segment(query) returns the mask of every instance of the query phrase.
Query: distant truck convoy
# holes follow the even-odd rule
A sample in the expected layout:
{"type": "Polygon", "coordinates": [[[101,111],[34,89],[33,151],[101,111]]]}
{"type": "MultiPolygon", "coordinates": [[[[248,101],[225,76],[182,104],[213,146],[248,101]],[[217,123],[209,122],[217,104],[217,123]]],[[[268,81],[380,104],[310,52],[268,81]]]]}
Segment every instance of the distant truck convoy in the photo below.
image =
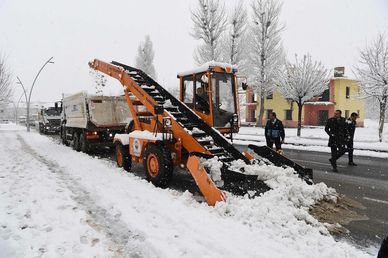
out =
{"type": "Polygon", "coordinates": [[[74,150],[78,151],[87,152],[92,149],[110,147],[114,147],[113,139],[116,133],[125,133],[125,127],[131,120],[129,109],[124,96],[99,96],[89,95],[85,92],[81,92],[73,95],[64,97],[62,101],[61,130],[61,134],[62,142],[67,145],[71,144],[74,150]]]}
{"type": "Polygon", "coordinates": [[[61,115],[62,107],[58,105],[61,103],[56,102],[54,106],[52,107],[43,107],[38,110],[38,118],[39,132],[43,134],[53,133],[55,134],[59,134],[61,129],[60,125],[61,123],[61,115]]]}

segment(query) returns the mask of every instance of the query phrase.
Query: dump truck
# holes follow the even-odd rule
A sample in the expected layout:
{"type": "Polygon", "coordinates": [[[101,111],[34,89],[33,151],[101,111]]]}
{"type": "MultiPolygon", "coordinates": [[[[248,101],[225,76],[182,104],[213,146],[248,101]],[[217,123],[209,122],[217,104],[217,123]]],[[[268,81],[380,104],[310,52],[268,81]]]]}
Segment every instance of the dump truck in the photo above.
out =
{"type": "Polygon", "coordinates": [[[113,139],[116,133],[124,133],[126,125],[132,120],[124,96],[99,96],[87,94],[86,92],[81,92],[76,94],[64,97],[62,101],[63,105],[61,117],[61,137],[63,144],[72,146],[74,150],[78,151],[87,152],[93,149],[101,149],[109,147],[114,147],[113,139]]]}
{"type": "Polygon", "coordinates": [[[59,134],[61,129],[61,110],[62,112],[61,102],[56,102],[55,101],[54,106],[46,107],[41,107],[38,111],[38,128],[40,133],[43,134],[47,134],[51,133],[55,134],[59,134]]]}
{"type": "Polygon", "coordinates": [[[239,159],[248,166],[254,163],[264,162],[278,166],[291,166],[299,176],[308,183],[312,184],[312,170],[299,165],[265,146],[249,145],[250,149],[242,152],[237,149],[226,136],[239,131],[239,115],[237,69],[227,64],[212,62],[206,64],[195,70],[178,74],[180,85],[180,95],[178,99],[174,96],[145,73],[139,69],[114,61],[110,63],[95,59],[88,64],[91,68],[106,74],[120,81],[124,88],[124,92],[131,115],[133,120],[127,134],[117,134],[114,140],[116,147],[116,164],[130,172],[132,163],[139,163],[144,165],[146,178],[155,185],[163,188],[168,186],[172,178],[174,166],[187,170],[194,180],[205,199],[210,206],[226,199],[225,191],[238,195],[243,195],[254,192],[259,194],[269,189],[257,176],[245,172],[243,167],[236,170],[232,169],[232,163],[239,159]],[[221,171],[222,184],[218,184],[211,178],[211,166],[212,161],[216,162],[221,171]],[[261,157],[255,159],[255,153],[261,157]]]}

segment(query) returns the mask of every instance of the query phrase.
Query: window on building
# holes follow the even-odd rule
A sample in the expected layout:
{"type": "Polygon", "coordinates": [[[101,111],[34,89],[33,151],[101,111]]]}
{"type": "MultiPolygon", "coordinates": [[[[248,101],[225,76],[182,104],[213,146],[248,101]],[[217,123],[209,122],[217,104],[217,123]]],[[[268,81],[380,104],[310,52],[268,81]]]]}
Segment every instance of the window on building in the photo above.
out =
{"type": "Polygon", "coordinates": [[[350,114],[350,111],[349,110],[345,110],[345,118],[349,118],[350,114]]]}
{"type": "Polygon", "coordinates": [[[350,97],[350,87],[346,87],[346,98],[349,99],[350,97]]]}
{"type": "Polygon", "coordinates": [[[272,93],[268,95],[267,95],[266,99],[273,99],[273,93],[272,93]]]}
{"type": "Polygon", "coordinates": [[[285,120],[292,120],[292,110],[285,110],[285,120]]]}
{"type": "Polygon", "coordinates": [[[329,101],[330,99],[330,93],[329,89],[326,89],[322,94],[319,100],[320,101],[329,101]]]}
{"type": "Polygon", "coordinates": [[[267,113],[266,116],[267,114],[267,119],[269,119],[270,112],[271,113],[274,111],[271,109],[267,109],[267,113]]]}

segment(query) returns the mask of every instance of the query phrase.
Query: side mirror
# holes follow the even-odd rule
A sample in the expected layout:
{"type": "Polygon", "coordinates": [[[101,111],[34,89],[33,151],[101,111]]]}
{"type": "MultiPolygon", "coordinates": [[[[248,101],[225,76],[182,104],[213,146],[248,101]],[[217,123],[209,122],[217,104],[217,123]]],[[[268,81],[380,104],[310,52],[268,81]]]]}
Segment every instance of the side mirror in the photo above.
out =
{"type": "Polygon", "coordinates": [[[55,110],[58,111],[58,102],[55,102],[55,110]]]}
{"type": "Polygon", "coordinates": [[[241,85],[241,86],[243,90],[247,90],[248,86],[248,84],[243,82],[241,85]]]}

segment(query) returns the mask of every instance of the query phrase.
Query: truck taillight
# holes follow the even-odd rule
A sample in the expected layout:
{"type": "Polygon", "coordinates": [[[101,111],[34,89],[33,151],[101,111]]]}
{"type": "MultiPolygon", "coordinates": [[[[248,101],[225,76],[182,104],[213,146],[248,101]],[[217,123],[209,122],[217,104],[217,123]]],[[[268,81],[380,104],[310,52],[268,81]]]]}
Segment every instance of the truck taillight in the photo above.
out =
{"type": "Polygon", "coordinates": [[[90,132],[86,132],[86,138],[89,139],[98,139],[99,137],[98,132],[96,131],[88,131],[90,132]]]}

